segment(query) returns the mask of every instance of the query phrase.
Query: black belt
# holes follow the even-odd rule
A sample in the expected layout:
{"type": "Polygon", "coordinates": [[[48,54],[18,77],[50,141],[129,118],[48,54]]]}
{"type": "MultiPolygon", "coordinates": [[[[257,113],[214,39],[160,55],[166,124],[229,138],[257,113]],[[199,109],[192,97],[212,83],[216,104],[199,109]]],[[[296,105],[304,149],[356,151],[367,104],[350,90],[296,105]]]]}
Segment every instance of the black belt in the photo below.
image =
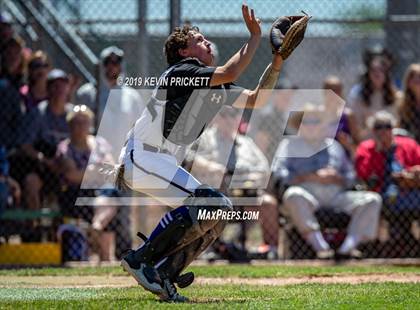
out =
{"type": "Polygon", "coordinates": [[[171,154],[167,149],[163,149],[159,147],[157,147],[147,144],[143,143],[143,149],[146,151],[157,153],[171,154]]]}

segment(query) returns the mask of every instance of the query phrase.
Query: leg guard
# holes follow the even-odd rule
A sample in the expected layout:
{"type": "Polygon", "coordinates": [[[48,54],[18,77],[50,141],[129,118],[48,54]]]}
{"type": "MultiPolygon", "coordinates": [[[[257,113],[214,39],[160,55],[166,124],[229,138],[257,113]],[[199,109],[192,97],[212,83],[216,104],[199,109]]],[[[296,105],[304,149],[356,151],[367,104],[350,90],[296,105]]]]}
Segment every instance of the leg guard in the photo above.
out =
{"type": "Polygon", "coordinates": [[[197,239],[171,255],[163,260],[162,262],[157,265],[157,269],[161,278],[169,278],[173,282],[178,282],[177,279],[183,270],[215,241],[222,233],[226,225],[226,221],[219,221],[213,228],[208,231],[201,237],[197,239]]]}
{"type": "Polygon", "coordinates": [[[187,205],[178,208],[166,214],[152,233],[149,239],[142,247],[126,256],[126,260],[134,269],[142,263],[154,265],[163,258],[175,253],[189,244],[203,236],[220,222],[219,220],[198,220],[198,213],[200,209],[213,210],[221,209],[224,210],[232,210],[231,202],[224,195],[208,186],[203,185],[196,189],[193,195],[186,200],[187,205]]]}

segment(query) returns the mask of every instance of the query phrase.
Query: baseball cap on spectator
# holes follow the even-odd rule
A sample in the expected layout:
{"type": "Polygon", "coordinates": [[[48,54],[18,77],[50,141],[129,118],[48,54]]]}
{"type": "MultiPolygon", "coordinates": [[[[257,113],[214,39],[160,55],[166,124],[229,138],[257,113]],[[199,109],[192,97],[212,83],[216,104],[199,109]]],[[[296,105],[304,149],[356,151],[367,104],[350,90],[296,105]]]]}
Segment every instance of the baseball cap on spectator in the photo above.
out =
{"type": "Polygon", "coordinates": [[[100,53],[100,58],[103,64],[106,65],[108,61],[119,63],[121,62],[124,56],[124,54],[123,50],[115,46],[111,46],[106,48],[100,53]]]}
{"type": "Polygon", "coordinates": [[[52,69],[48,74],[47,79],[47,83],[48,85],[52,83],[54,81],[59,79],[67,81],[69,81],[69,77],[68,77],[67,73],[60,69],[52,69]]]}
{"type": "Polygon", "coordinates": [[[384,110],[382,110],[377,112],[373,115],[368,118],[367,122],[370,129],[381,129],[386,128],[390,129],[394,128],[397,124],[397,121],[395,117],[390,113],[384,110]]]}

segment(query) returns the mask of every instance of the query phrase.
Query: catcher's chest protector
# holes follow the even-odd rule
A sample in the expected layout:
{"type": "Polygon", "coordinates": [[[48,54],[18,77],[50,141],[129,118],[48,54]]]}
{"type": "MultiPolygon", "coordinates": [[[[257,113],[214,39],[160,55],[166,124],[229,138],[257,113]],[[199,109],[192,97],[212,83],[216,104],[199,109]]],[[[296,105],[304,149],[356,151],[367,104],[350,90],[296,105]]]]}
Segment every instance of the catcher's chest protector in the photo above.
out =
{"type": "Polygon", "coordinates": [[[169,85],[174,71],[178,67],[186,63],[198,66],[203,66],[199,61],[190,58],[177,63],[162,74],[161,79],[166,81],[167,85],[156,88],[150,101],[147,106],[153,120],[153,127],[156,127],[159,123],[161,127],[154,129],[162,134],[162,139],[164,138],[177,145],[189,145],[199,138],[205,128],[212,120],[226,102],[226,91],[223,85],[210,88],[206,87],[199,88],[176,86],[169,85]]]}

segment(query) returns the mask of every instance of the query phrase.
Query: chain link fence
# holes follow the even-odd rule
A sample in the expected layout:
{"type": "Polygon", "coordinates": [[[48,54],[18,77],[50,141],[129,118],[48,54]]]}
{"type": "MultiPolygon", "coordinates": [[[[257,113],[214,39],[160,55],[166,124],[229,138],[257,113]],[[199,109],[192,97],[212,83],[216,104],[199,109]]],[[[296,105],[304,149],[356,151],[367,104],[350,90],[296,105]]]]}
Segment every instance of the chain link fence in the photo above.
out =
{"type": "MultiPolygon", "coordinates": [[[[85,123],[98,129],[109,90],[109,81],[122,72],[128,78],[159,77],[167,67],[162,48],[171,28],[188,23],[197,26],[217,49],[217,64],[223,64],[246,42],[248,35],[241,16],[241,1],[131,0],[118,1],[70,0],[15,1],[1,0],[1,14],[0,125],[0,194],[0,264],[53,264],[68,261],[87,261],[96,253],[101,261],[119,258],[125,250],[139,244],[134,232],[150,233],[167,208],[162,206],[73,207],[77,196],[88,196],[103,200],[124,195],[115,190],[79,190],[84,169],[116,157],[118,150],[111,151],[106,142],[77,129],[85,123]],[[101,146],[94,163],[89,162],[91,142],[101,146]],[[58,102],[55,113],[51,112],[46,102],[58,102]],[[94,112],[80,111],[82,105],[88,106],[94,112]],[[62,68],[49,78],[53,68],[62,68]]],[[[346,101],[346,108],[340,119],[336,138],[355,172],[355,183],[348,190],[377,192],[382,198],[376,236],[367,241],[357,239],[362,256],[371,258],[419,257],[420,159],[419,143],[420,111],[420,32],[420,1],[299,1],[255,1],[247,1],[262,21],[263,38],[251,64],[236,84],[253,89],[271,58],[268,34],[271,23],[280,15],[298,15],[302,9],[312,16],[304,42],[284,64],[277,88],[284,91],[260,111],[245,114],[241,123],[250,125],[244,132],[264,154],[273,171],[270,188],[258,193],[264,200],[259,222],[233,223],[207,257],[211,259],[221,258],[238,261],[254,258],[314,258],[326,249],[311,237],[311,230],[304,230],[285,205],[284,193],[292,186],[306,188],[304,182],[285,180],[276,171],[273,164],[278,146],[304,124],[298,113],[290,113],[290,99],[298,89],[330,89],[346,101]],[[387,110],[393,117],[378,115],[369,125],[367,120],[380,110],[387,110]]],[[[320,225],[317,229],[330,249],[340,249],[347,236],[354,213],[338,213],[336,206],[325,206],[316,197],[308,203],[307,216],[320,225]]],[[[133,123],[138,117],[137,97],[133,97],[128,115],[119,122],[133,123]]],[[[246,190],[231,195],[248,195],[246,190]]],[[[137,84],[133,88],[145,88],[137,84]]]]}

